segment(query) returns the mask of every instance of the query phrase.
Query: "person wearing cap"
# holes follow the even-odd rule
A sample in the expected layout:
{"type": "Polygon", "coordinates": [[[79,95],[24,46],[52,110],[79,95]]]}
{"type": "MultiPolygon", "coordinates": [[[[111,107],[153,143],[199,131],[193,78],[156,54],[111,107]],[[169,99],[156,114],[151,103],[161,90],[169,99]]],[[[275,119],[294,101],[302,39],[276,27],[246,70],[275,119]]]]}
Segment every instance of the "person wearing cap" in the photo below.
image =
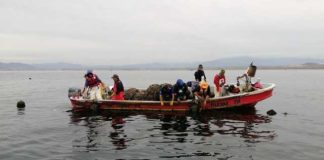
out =
{"type": "Polygon", "coordinates": [[[224,69],[221,69],[218,75],[217,73],[214,78],[214,83],[216,87],[215,86],[216,93],[215,91],[216,95],[220,96],[222,92],[224,89],[224,85],[226,84],[225,71],[224,69]]]}
{"type": "MultiPolygon", "coordinates": [[[[169,101],[171,100],[172,96],[172,85],[168,84],[164,84],[164,86],[163,84],[160,90],[160,97],[159,95],[161,106],[164,106],[164,101],[169,101]]],[[[170,104],[171,105],[174,105],[172,104],[171,103],[170,101],[170,104]]]]}
{"type": "Polygon", "coordinates": [[[113,89],[111,90],[113,90],[113,94],[111,98],[113,100],[124,100],[124,87],[122,81],[120,80],[118,75],[116,74],[114,74],[111,78],[113,79],[114,83],[113,89]]]}
{"type": "Polygon", "coordinates": [[[198,84],[200,85],[194,90],[193,91],[194,94],[196,99],[198,99],[198,103],[199,101],[204,107],[206,104],[207,100],[208,100],[211,93],[210,88],[207,82],[206,81],[202,81],[198,84]]]}
{"type": "Polygon", "coordinates": [[[203,69],[203,65],[201,63],[198,67],[197,71],[194,73],[195,79],[196,81],[200,82],[202,79],[203,76],[205,81],[206,81],[206,77],[203,69]]]}
{"type": "Polygon", "coordinates": [[[189,98],[190,93],[188,89],[188,87],[186,83],[183,83],[185,82],[181,79],[178,79],[176,83],[176,84],[173,85],[172,90],[172,94],[173,92],[172,96],[171,105],[173,105],[173,101],[176,99],[178,101],[183,100],[187,100],[188,96],[189,98]]]}
{"type": "Polygon", "coordinates": [[[101,91],[99,86],[103,84],[99,77],[95,74],[91,71],[93,70],[87,70],[86,74],[84,75],[85,81],[85,83],[84,88],[82,92],[84,96],[92,100],[102,100],[102,96],[101,91]]]}

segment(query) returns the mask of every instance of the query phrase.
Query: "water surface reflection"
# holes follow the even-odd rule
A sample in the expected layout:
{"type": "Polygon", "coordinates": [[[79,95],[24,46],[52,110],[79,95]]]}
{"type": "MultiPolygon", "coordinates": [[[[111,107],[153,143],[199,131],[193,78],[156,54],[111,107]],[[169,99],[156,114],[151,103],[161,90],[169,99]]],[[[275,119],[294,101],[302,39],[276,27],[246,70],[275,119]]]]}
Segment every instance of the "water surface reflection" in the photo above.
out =
{"type": "Polygon", "coordinates": [[[144,151],[148,154],[157,155],[161,158],[173,158],[199,156],[205,156],[220,157],[225,150],[234,146],[254,146],[249,144],[255,144],[273,140],[276,136],[276,132],[261,126],[271,122],[271,117],[265,115],[257,114],[255,110],[241,111],[226,111],[219,111],[196,114],[174,113],[141,112],[113,113],[109,112],[98,114],[71,114],[71,125],[78,127],[75,133],[75,137],[73,141],[73,148],[77,151],[118,151],[128,150],[123,154],[130,154],[139,155],[138,151],[144,151]]]}

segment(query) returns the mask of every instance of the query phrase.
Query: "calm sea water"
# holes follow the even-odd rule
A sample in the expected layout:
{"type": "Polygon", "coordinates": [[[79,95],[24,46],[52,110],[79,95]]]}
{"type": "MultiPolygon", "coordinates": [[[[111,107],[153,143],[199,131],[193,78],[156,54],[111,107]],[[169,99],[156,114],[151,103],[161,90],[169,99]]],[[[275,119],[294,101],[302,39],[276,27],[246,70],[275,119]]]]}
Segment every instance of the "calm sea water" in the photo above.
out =
{"type": "MultiPolygon", "coordinates": [[[[85,71],[0,71],[0,159],[93,159],[217,159],[221,160],[262,159],[275,159],[308,160],[323,159],[324,151],[324,98],[324,70],[257,70],[257,77],[260,77],[262,82],[271,82],[276,84],[273,97],[257,104],[256,111],[243,112],[235,111],[218,111],[197,115],[168,114],[156,113],[130,113],[116,114],[108,113],[96,115],[80,115],[67,112],[71,107],[66,93],[69,87],[82,87],[84,82],[83,75],[85,71]],[[24,100],[27,106],[25,110],[19,111],[16,107],[17,100],[24,100]],[[279,114],[270,117],[265,113],[272,108],[279,114]]],[[[187,80],[193,79],[193,71],[97,71],[98,76],[108,85],[112,84],[111,76],[114,72],[119,74],[126,88],[130,87],[145,88],[150,84],[157,83],[174,83],[178,77],[187,80]]],[[[235,82],[235,77],[244,71],[238,70],[227,70],[226,75],[229,82],[235,82]]],[[[207,78],[211,82],[216,71],[206,71],[207,78]]]]}

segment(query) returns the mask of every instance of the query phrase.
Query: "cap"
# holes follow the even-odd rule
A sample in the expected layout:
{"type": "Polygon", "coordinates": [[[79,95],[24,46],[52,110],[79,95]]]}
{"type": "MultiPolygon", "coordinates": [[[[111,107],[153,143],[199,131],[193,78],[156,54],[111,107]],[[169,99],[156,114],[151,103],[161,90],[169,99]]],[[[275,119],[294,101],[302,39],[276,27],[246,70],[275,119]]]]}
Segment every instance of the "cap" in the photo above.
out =
{"type": "Polygon", "coordinates": [[[208,87],[208,83],[207,82],[202,80],[199,84],[199,86],[203,89],[207,89],[208,87]]]}
{"type": "Polygon", "coordinates": [[[119,76],[116,74],[112,74],[114,75],[110,78],[115,78],[119,79],[119,76]]]}
{"type": "Polygon", "coordinates": [[[176,83],[178,86],[183,86],[184,84],[183,80],[182,79],[178,79],[176,83]]]}

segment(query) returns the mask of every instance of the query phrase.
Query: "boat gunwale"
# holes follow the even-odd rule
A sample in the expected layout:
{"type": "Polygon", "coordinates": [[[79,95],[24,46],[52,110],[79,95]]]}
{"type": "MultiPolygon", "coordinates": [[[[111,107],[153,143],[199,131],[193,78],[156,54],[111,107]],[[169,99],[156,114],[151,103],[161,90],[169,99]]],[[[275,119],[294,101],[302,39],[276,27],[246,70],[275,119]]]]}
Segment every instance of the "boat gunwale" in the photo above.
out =
{"type": "MultiPolygon", "coordinates": [[[[106,103],[125,104],[160,104],[160,101],[154,101],[148,100],[150,101],[144,100],[99,100],[101,101],[82,99],[77,99],[73,97],[69,97],[69,98],[71,101],[75,101],[83,103],[88,102],[102,103],[106,103]]],[[[251,92],[247,92],[236,94],[220,97],[214,97],[209,99],[208,102],[212,101],[223,100],[238,97],[252,96],[258,94],[271,90],[275,87],[275,84],[273,83],[265,83],[262,85],[270,85],[265,88],[259,89],[251,92]]],[[[193,102],[192,98],[191,100],[190,98],[189,100],[177,102],[179,104],[189,104],[193,102]]],[[[170,103],[170,101],[163,101],[166,103],[170,103]]]]}

